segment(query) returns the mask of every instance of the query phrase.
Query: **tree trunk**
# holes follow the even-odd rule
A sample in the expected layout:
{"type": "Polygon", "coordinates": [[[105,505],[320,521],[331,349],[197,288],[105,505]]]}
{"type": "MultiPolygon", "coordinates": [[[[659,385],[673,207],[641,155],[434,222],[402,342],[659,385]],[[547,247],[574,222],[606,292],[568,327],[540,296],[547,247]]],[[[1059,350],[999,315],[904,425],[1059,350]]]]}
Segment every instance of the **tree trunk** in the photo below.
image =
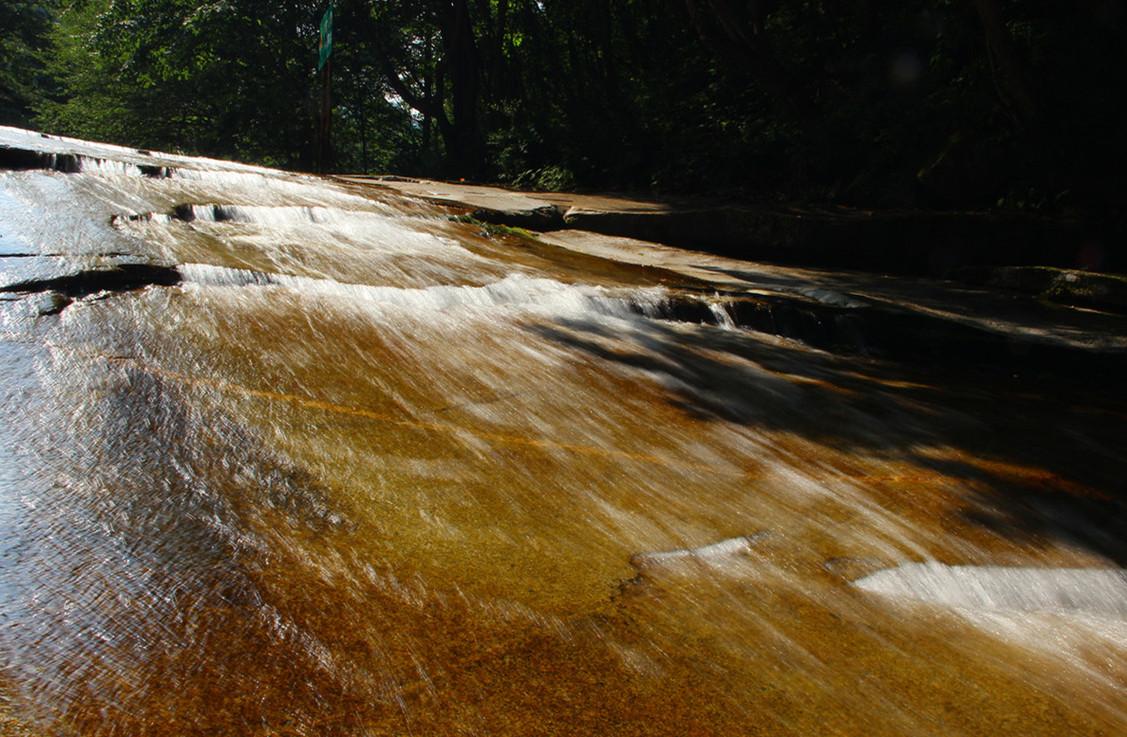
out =
{"type": "Polygon", "coordinates": [[[422,146],[424,163],[428,160],[431,151],[432,131],[432,114],[434,106],[433,50],[433,40],[428,30],[425,41],[423,94],[426,102],[425,109],[421,111],[423,116],[422,127],[422,146]]]}
{"type": "Polygon", "coordinates": [[[1036,113],[1036,106],[1023,67],[1004,20],[999,0],[975,0],[975,6],[984,30],[993,79],[1000,100],[1010,111],[1019,127],[1031,122],[1036,113]]]}
{"type": "Polygon", "coordinates": [[[483,172],[484,145],[481,133],[478,108],[480,91],[480,63],[468,6],[467,0],[453,0],[449,5],[442,31],[445,56],[450,69],[451,95],[453,119],[449,138],[443,134],[447,148],[448,166],[452,175],[462,177],[477,177],[483,172]]]}

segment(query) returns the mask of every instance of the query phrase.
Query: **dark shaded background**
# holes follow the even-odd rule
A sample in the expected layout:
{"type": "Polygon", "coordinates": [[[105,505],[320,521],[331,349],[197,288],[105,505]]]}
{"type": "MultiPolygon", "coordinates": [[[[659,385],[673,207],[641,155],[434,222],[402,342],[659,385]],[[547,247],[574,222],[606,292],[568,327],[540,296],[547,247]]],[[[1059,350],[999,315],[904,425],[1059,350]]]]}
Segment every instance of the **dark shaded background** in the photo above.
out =
{"type": "MultiPolygon", "coordinates": [[[[333,169],[497,180],[526,187],[722,193],[749,199],[840,203],[876,207],[997,208],[1118,220],[1124,193],[1127,65],[1123,0],[907,0],[895,3],[833,0],[339,0],[335,32],[333,169]]],[[[139,146],[234,158],[299,169],[313,168],[321,81],[315,69],[318,22],[326,4],[304,0],[7,0],[0,9],[0,122],[139,146]]]]}

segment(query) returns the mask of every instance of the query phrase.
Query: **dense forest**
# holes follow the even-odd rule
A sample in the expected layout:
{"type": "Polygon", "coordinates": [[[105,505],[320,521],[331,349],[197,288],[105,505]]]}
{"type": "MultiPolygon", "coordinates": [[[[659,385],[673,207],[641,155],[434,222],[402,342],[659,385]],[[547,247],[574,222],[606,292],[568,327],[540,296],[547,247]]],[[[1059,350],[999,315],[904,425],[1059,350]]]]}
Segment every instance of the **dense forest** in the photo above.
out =
{"type": "MultiPolygon", "coordinates": [[[[1121,0],[911,0],[884,3],[864,0],[338,0],[334,11],[332,168],[492,180],[539,188],[603,187],[666,192],[728,192],[750,197],[892,206],[1118,211],[1124,191],[1121,167],[1126,160],[1127,4],[1121,0]]],[[[317,71],[318,26],[327,0],[5,0],[0,9],[0,122],[76,136],[307,169],[314,167],[322,78],[317,71]]]]}

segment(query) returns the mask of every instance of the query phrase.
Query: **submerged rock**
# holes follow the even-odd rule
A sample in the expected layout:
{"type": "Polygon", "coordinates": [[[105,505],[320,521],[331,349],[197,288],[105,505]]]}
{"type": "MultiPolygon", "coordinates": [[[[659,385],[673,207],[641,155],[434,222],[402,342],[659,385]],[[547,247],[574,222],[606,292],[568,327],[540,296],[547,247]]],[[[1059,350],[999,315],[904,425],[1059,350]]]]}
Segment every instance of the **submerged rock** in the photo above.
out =
{"type": "Polygon", "coordinates": [[[49,316],[56,315],[60,313],[73,302],[73,299],[57,291],[47,291],[35,296],[35,302],[38,315],[43,316],[49,316]]]}

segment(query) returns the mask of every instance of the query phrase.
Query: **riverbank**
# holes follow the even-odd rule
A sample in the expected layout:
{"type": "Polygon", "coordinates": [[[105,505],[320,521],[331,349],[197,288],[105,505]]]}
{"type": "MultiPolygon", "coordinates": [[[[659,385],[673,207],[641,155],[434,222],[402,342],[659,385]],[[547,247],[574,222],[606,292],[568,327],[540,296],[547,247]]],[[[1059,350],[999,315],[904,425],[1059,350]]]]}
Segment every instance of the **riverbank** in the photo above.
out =
{"type": "MultiPolygon", "coordinates": [[[[373,187],[440,205],[452,216],[480,226],[483,235],[522,242],[531,251],[544,254],[556,249],[674,276],[663,280],[675,289],[668,308],[676,319],[749,329],[795,340],[828,351],[954,368],[997,371],[1008,376],[1044,372],[1112,378],[1127,368],[1127,282],[1121,276],[1054,267],[1005,264],[1003,250],[973,258],[964,250],[939,279],[922,269],[883,268],[893,262],[867,259],[876,255],[876,247],[862,237],[837,249],[837,260],[849,266],[834,268],[834,258],[819,259],[835,242],[815,240],[818,232],[842,239],[854,230],[830,217],[809,228],[799,213],[776,213],[775,227],[784,241],[791,230],[790,246],[772,246],[764,232],[748,229],[742,248],[717,248],[715,238],[736,219],[709,221],[699,202],[649,200],[630,197],[517,192],[493,187],[396,178],[340,178],[361,189],[373,187]],[[664,235],[699,222],[696,250],[670,245],[664,235]],[[652,238],[620,235],[637,231],[652,238]]],[[[901,216],[903,243],[918,229],[925,248],[939,249],[943,239],[923,228],[922,221],[901,216]]],[[[892,216],[874,214],[870,226],[888,231],[882,247],[893,248],[892,216]]],[[[735,206],[715,205],[712,211],[736,213],[735,206]]]]}
{"type": "MultiPolygon", "coordinates": [[[[456,208],[483,222],[544,232],[574,230],[635,239],[744,259],[794,265],[856,269],[874,272],[960,279],[967,270],[976,270],[974,278],[982,282],[982,267],[1038,266],[1082,272],[1122,272],[1126,265],[1108,228],[1078,219],[1054,218],[1011,211],[868,210],[842,207],[770,206],[701,198],[660,199],[632,196],[515,191],[493,186],[393,177],[343,177],[339,180],[383,187],[405,195],[456,208]]],[[[1078,290],[1098,300],[1104,287],[1078,290]]],[[[1046,290],[1066,297],[1069,290],[1046,290]]],[[[997,279],[1001,287],[1014,280],[997,279]]],[[[1122,297],[1114,297],[1110,303],[1122,303],[1122,297]]]]}

